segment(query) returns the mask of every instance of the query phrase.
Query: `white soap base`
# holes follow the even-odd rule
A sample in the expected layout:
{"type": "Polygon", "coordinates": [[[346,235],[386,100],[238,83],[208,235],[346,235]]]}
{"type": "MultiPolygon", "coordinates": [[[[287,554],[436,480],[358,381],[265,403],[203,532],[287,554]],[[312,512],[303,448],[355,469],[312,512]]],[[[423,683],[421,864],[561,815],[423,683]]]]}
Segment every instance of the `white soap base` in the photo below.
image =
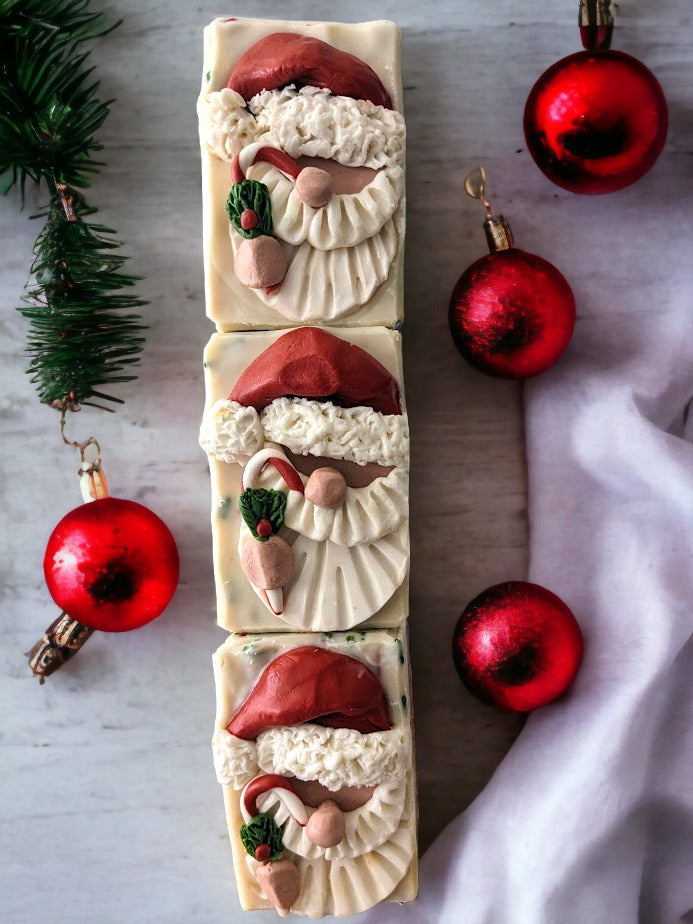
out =
{"type": "MultiPolygon", "coordinates": [[[[395,109],[402,111],[401,54],[401,33],[396,24],[386,21],[356,24],[242,19],[229,20],[217,19],[204,30],[204,56],[201,95],[224,88],[234,65],[248,48],[265,36],[277,32],[290,32],[314,36],[340,49],[359,57],[375,70],[392,99],[395,109]]],[[[220,331],[234,331],[289,328],[301,323],[265,305],[255,292],[240,284],[233,271],[233,254],[225,205],[231,185],[230,166],[211,154],[202,143],[203,239],[207,314],[220,331]]],[[[367,303],[332,321],[322,319],[320,323],[343,327],[383,325],[391,327],[402,321],[403,312],[403,251],[405,200],[403,195],[398,220],[400,244],[388,277],[367,303]]]]}

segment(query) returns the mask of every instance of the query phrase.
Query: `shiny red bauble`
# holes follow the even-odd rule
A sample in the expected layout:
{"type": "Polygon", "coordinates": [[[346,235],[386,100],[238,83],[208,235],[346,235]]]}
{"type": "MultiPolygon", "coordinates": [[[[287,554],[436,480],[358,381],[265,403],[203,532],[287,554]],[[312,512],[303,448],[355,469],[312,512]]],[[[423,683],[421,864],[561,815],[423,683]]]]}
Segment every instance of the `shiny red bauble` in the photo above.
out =
{"type": "Polygon", "coordinates": [[[552,366],[567,347],[575,326],[575,300],[568,282],[554,266],[540,257],[512,247],[484,256],[469,267],[459,279],[453,291],[449,308],[449,325],[456,347],[468,362],[484,372],[497,377],[523,379],[539,374],[552,366]]]}
{"type": "Polygon", "coordinates": [[[67,514],[55,528],[49,539],[44,558],[44,573],[48,588],[56,604],[75,620],[90,628],[115,632],[138,628],[160,615],[171,599],[178,583],[179,563],[177,548],[172,535],[163,521],[145,506],[129,500],[108,497],[86,503],[67,514]]]}
{"type": "Polygon", "coordinates": [[[564,692],[573,680],[583,655],[583,640],[580,628],[571,611],[559,597],[539,585],[520,581],[510,581],[487,589],[468,604],[458,622],[453,635],[453,659],[460,677],[469,690],[480,699],[505,711],[528,712],[550,703],[564,692]]]}
{"type": "Polygon", "coordinates": [[[623,188],[636,181],[652,167],[664,146],[668,123],[668,109],[662,89],[654,75],[636,58],[615,50],[580,51],[559,61],[542,74],[530,92],[524,112],[524,131],[530,154],[546,176],[558,186],[576,193],[591,194],[609,193],[623,188]]]}

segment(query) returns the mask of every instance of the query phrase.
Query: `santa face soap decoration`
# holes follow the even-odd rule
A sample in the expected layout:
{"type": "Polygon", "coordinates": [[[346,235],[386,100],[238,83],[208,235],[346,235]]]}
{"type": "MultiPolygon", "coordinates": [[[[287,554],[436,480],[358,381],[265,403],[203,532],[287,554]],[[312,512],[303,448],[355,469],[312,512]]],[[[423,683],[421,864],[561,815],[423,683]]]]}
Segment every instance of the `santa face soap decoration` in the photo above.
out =
{"type": "Polygon", "coordinates": [[[409,901],[416,895],[416,820],[406,652],[401,637],[391,630],[366,633],[323,635],[231,636],[214,655],[217,696],[217,718],[213,744],[217,778],[224,787],[226,811],[241,903],[245,909],[274,908],[283,915],[290,911],[310,917],[343,916],[359,913],[381,901],[409,901]]]}
{"type": "Polygon", "coordinates": [[[395,324],[401,317],[402,264],[401,255],[404,232],[404,123],[401,111],[401,83],[392,76],[399,73],[400,36],[395,24],[385,22],[351,25],[311,23],[310,34],[298,34],[296,22],[216,21],[205,30],[204,80],[198,106],[203,168],[205,256],[208,313],[221,330],[282,327],[311,323],[351,325],[395,324]]]}
{"type": "Polygon", "coordinates": [[[304,23],[236,19],[215,21],[206,29],[202,94],[198,102],[203,175],[206,311],[217,327],[204,352],[206,399],[199,439],[209,461],[212,492],[212,527],[218,623],[232,634],[214,655],[217,702],[213,747],[215,770],[222,786],[240,901],[245,910],[268,909],[315,918],[357,914],[383,901],[413,901],[417,890],[416,805],[407,643],[409,550],[408,497],[409,434],[404,398],[400,333],[393,329],[403,315],[404,151],[399,29],[392,23],[304,23]]]}
{"type": "Polygon", "coordinates": [[[380,328],[336,333],[317,328],[301,328],[284,333],[265,332],[213,336],[205,354],[208,400],[199,438],[210,459],[216,514],[213,518],[219,622],[232,631],[308,630],[340,631],[364,624],[381,627],[400,625],[406,617],[406,585],[409,563],[408,516],[408,425],[401,392],[400,334],[380,328]]]}

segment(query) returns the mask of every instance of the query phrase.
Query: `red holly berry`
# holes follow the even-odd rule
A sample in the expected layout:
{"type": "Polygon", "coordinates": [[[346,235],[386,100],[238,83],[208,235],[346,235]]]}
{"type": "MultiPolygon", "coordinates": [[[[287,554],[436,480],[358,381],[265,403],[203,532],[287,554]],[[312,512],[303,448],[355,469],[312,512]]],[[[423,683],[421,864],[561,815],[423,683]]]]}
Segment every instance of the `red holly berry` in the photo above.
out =
{"type": "Polygon", "coordinates": [[[257,846],[255,850],[255,857],[259,862],[266,863],[269,861],[271,854],[271,849],[269,845],[264,843],[257,846]]]}
{"type": "Polygon", "coordinates": [[[257,535],[261,537],[265,538],[271,535],[273,530],[271,522],[268,519],[264,518],[258,521],[256,528],[257,535]]]}
{"type": "Polygon", "coordinates": [[[240,220],[241,229],[248,231],[256,227],[258,223],[258,217],[256,213],[253,209],[246,209],[241,213],[240,220]]]}

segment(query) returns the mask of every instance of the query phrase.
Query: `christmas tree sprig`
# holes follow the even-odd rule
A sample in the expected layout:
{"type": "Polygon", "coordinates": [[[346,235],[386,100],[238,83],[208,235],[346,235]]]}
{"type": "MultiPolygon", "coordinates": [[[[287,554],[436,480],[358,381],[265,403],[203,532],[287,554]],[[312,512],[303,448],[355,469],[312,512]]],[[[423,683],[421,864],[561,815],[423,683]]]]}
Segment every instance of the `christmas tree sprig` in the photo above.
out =
{"type": "Polygon", "coordinates": [[[119,24],[107,25],[102,15],[88,11],[89,0],[0,0],[0,191],[4,194],[18,184],[23,199],[27,180],[48,186],[49,203],[39,216],[46,222],[36,241],[28,291],[19,310],[29,320],[28,351],[32,358],[28,370],[42,400],[64,411],[84,405],[106,406],[98,402],[123,402],[102,390],[104,386],[136,378],[123,371],[137,362],[144,343],[139,315],[127,312],[146,303],[126,290],[140,278],[120,272],[126,259],[113,253],[120,245],[111,229],[88,220],[97,210],[89,206],[79,190],[90,186],[90,177],[102,165],[91,156],[103,147],[94,137],[110,111],[111,101],[99,101],[92,68],[86,64],[90,53],[80,50],[83,42],[104,35],[119,24]]]}

